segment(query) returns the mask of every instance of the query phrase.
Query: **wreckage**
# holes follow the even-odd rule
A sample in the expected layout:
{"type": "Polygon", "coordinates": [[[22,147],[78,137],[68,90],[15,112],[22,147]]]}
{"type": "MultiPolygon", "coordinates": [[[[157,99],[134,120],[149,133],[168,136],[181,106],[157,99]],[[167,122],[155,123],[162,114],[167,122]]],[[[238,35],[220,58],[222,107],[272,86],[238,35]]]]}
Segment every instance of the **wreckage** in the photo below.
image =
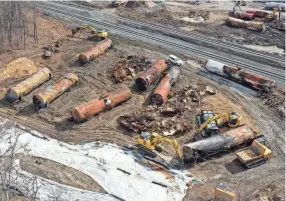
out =
{"type": "Polygon", "coordinates": [[[146,71],[151,65],[151,63],[145,56],[137,55],[131,55],[127,57],[127,59],[122,60],[115,64],[110,70],[116,82],[121,82],[127,80],[132,80],[137,74],[138,73],[142,71],[146,71]]]}
{"type": "Polygon", "coordinates": [[[151,97],[151,102],[157,105],[162,105],[165,100],[166,100],[168,95],[170,92],[172,84],[177,81],[178,78],[181,70],[178,66],[172,66],[168,72],[160,82],[158,86],[151,97]]]}
{"type": "Polygon", "coordinates": [[[237,67],[228,66],[222,63],[212,60],[209,59],[206,64],[205,67],[208,71],[217,74],[235,81],[251,87],[255,89],[260,90],[268,91],[276,86],[275,81],[272,80],[267,78],[252,74],[241,69],[237,67]]]}
{"type": "Polygon", "coordinates": [[[144,90],[146,90],[150,85],[154,83],[161,73],[165,71],[167,67],[167,65],[164,59],[159,59],[161,60],[156,61],[156,63],[149,68],[144,72],[140,73],[135,81],[135,82],[139,89],[144,90]]]}
{"type": "Polygon", "coordinates": [[[130,114],[120,116],[117,120],[120,125],[136,133],[140,133],[146,131],[153,131],[165,136],[174,135],[178,133],[184,133],[191,130],[194,124],[194,120],[189,113],[196,113],[195,109],[204,95],[213,95],[216,91],[210,87],[206,86],[205,90],[201,91],[195,85],[191,85],[183,88],[173,93],[171,98],[166,101],[164,105],[158,107],[150,105],[150,106],[142,108],[140,111],[130,114]]]}
{"type": "Polygon", "coordinates": [[[95,99],[75,107],[71,112],[72,117],[74,121],[79,122],[86,120],[90,117],[100,113],[101,112],[107,110],[109,110],[127,100],[131,98],[131,93],[130,89],[126,87],[127,88],[122,88],[109,93],[104,96],[100,99],[95,99]]]}
{"type": "Polygon", "coordinates": [[[237,128],[233,129],[232,129],[224,133],[216,135],[214,135],[208,138],[194,142],[192,142],[183,146],[183,153],[184,161],[195,161],[199,159],[205,158],[209,156],[213,156],[214,155],[238,146],[251,141],[256,138],[261,136],[252,130],[249,126],[245,125],[243,125],[237,128]]]}

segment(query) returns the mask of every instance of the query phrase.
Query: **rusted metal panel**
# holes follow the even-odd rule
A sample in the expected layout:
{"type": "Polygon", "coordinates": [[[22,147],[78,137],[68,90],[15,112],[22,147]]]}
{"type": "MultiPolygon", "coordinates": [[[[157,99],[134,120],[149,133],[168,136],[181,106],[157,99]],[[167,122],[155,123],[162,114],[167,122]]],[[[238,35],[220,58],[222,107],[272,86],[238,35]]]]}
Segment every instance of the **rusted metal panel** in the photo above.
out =
{"type": "Polygon", "coordinates": [[[68,73],[66,76],[61,79],[57,81],[52,85],[49,86],[42,91],[38,93],[33,96],[33,101],[35,105],[37,108],[41,108],[45,107],[54,100],[76,84],[78,81],[78,77],[77,75],[72,73],[68,73]]]}
{"type": "Polygon", "coordinates": [[[43,68],[33,75],[20,83],[13,87],[8,90],[6,96],[8,100],[13,102],[16,101],[21,100],[22,97],[31,92],[31,91],[50,79],[52,74],[51,75],[51,71],[47,68],[43,68]]]}
{"type": "Polygon", "coordinates": [[[135,81],[136,84],[140,89],[145,90],[149,87],[150,84],[153,84],[160,74],[166,69],[167,65],[164,59],[160,59],[151,67],[144,72],[140,73],[135,81]]]}
{"type": "Polygon", "coordinates": [[[255,30],[262,32],[264,32],[266,29],[265,24],[263,22],[253,21],[246,21],[244,20],[231,17],[227,17],[225,20],[225,21],[227,24],[232,26],[235,27],[250,29],[255,30]]]}
{"type": "Polygon", "coordinates": [[[151,97],[152,104],[153,103],[157,105],[162,105],[167,98],[167,97],[170,92],[172,84],[178,79],[180,72],[180,68],[177,66],[172,66],[169,71],[160,82],[158,86],[151,97]]]}
{"type": "Polygon", "coordinates": [[[224,65],[223,70],[224,74],[228,76],[230,78],[237,81],[248,85],[252,87],[257,89],[268,90],[274,87],[275,86],[275,82],[272,80],[256,75],[250,73],[238,68],[224,65]]]}
{"type": "Polygon", "coordinates": [[[190,144],[185,144],[183,147],[183,152],[184,160],[187,161],[192,161],[197,159],[201,157],[205,157],[210,155],[214,155],[221,152],[237,146],[241,145],[246,142],[251,141],[259,136],[259,134],[258,134],[252,130],[249,126],[245,125],[244,125],[237,128],[233,129],[221,134],[212,136],[208,138],[199,141],[188,143],[190,144]]]}
{"type": "Polygon", "coordinates": [[[94,46],[85,51],[79,55],[79,59],[80,63],[85,64],[89,63],[91,61],[95,58],[97,57],[106,51],[107,49],[112,47],[112,40],[108,38],[106,38],[106,39],[98,43],[94,46]]]}
{"type": "Polygon", "coordinates": [[[90,117],[100,113],[101,112],[107,110],[109,110],[127,100],[131,97],[131,93],[130,89],[126,87],[127,88],[122,88],[109,93],[104,96],[100,99],[95,99],[75,107],[71,112],[72,118],[77,122],[81,122],[88,119],[90,117]]]}

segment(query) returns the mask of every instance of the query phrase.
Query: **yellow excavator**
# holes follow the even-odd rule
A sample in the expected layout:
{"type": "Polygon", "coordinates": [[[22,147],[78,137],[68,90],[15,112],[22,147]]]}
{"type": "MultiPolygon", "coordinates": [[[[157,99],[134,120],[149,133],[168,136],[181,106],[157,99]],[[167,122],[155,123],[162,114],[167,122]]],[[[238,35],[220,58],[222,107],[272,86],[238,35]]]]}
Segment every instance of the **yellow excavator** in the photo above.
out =
{"type": "Polygon", "coordinates": [[[81,31],[86,30],[90,31],[90,33],[92,36],[93,37],[97,37],[103,40],[103,39],[107,38],[108,34],[108,32],[104,30],[97,30],[94,28],[90,26],[86,25],[85,26],[81,26],[74,29],[72,29],[72,34],[73,36],[77,33],[81,31]]]}
{"type": "Polygon", "coordinates": [[[177,141],[160,135],[158,133],[154,132],[150,134],[149,132],[143,132],[137,140],[138,140],[139,146],[140,144],[142,149],[143,148],[145,152],[149,152],[147,153],[154,158],[158,155],[153,151],[156,150],[160,152],[163,149],[158,145],[162,142],[166,142],[173,146],[179,159],[182,159],[182,153],[179,145],[177,141]]]}
{"type": "Polygon", "coordinates": [[[202,110],[200,115],[197,116],[197,119],[199,127],[197,131],[196,132],[196,137],[200,136],[203,137],[209,137],[215,134],[221,133],[219,127],[225,124],[227,124],[230,128],[234,128],[239,126],[241,124],[242,118],[241,116],[240,116],[235,112],[224,113],[215,115],[212,110],[202,110]]]}

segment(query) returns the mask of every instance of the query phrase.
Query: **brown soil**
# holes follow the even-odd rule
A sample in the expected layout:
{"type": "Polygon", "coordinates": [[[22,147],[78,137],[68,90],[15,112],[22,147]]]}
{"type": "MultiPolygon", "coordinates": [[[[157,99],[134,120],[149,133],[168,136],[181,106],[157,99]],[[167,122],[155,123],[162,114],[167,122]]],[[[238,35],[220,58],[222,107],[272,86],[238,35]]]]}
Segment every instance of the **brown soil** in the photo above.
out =
{"type": "MultiPolygon", "coordinates": [[[[77,61],[78,54],[97,42],[89,41],[84,38],[69,38],[69,31],[58,21],[42,16],[38,18],[40,22],[39,33],[39,44],[31,43],[30,49],[1,54],[0,59],[2,66],[16,58],[24,56],[34,61],[38,67],[49,67],[52,71],[54,78],[36,89],[31,93],[23,98],[21,102],[14,104],[9,104],[4,100],[0,100],[0,112],[3,117],[15,120],[29,129],[37,130],[42,133],[58,140],[70,143],[79,143],[85,141],[98,141],[113,142],[119,145],[126,146],[130,144],[136,144],[136,138],[132,137],[132,133],[121,129],[116,120],[120,115],[132,113],[140,109],[151,91],[140,93],[136,88],[133,81],[125,81],[115,85],[107,70],[117,62],[130,55],[138,54],[148,57],[153,63],[155,59],[164,57],[171,52],[156,46],[147,45],[127,38],[111,37],[114,42],[113,48],[86,66],[81,66],[77,61]],[[129,86],[132,91],[132,98],[127,102],[109,111],[100,114],[80,124],[70,121],[70,110],[77,105],[98,97],[108,91],[121,87],[123,85],[129,86]],[[79,77],[79,84],[54,101],[46,108],[36,111],[32,101],[32,95],[43,89],[68,72],[76,73],[79,77]],[[60,48],[60,52],[55,54],[50,60],[41,58],[43,52],[41,48],[52,43],[60,37],[64,37],[67,39],[60,48]]],[[[255,191],[277,181],[277,188],[285,184],[279,181],[284,179],[280,165],[284,160],[284,141],[282,136],[284,122],[276,115],[263,106],[259,99],[245,95],[241,95],[234,92],[228,87],[209,80],[197,74],[197,70],[191,64],[186,64],[183,70],[181,78],[172,90],[178,89],[192,83],[209,85],[218,89],[218,94],[204,98],[200,107],[193,106],[196,112],[189,114],[193,118],[201,108],[212,109],[217,113],[231,111],[236,111],[243,117],[245,122],[259,132],[266,134],[274,154],[269,163],[259,168],[259,170],[243,171],[237,174],[231,173],[237,166],[227,169],[227,164],[231,163],[236,158],[232,153],[186,168],[192,172],[194,176],[203,179],[203,184],[188,190],[185,200],[195,200],[204,199],[212,196],[214,187],[220,182],[230,183],[232,187],[238,189],[240,195],[245,196],[250,190],[255,191]],[[254,183],[257,181],[264,181],[259,184],[254,183]],[[240,186],[244,186],[243,190],[240,186]]],[[[63,173],[58,173],[46,170],[46,165],[55,168],[60,168],[59,164],[41,159],[41,165],[26,162],[32,162],[35,158],[23,158],[26,170],[42,175],[43,169],[47,174],[49,178],[54,178],[63,183],[67,183],[73,180],[75,185],[81,188],[97,188],[96,184],[87,177],[80,178],[75,171],[65,167],[63,173]]],[[[181,144],[186,143],[193,133],[194,129],[182,136],[176,137],[181,144]]],[[[8,78],[6,83],[17,84],[22,79],[8,78]]],[[[171,150],[170,154],[175,155],[171,150]]]]}

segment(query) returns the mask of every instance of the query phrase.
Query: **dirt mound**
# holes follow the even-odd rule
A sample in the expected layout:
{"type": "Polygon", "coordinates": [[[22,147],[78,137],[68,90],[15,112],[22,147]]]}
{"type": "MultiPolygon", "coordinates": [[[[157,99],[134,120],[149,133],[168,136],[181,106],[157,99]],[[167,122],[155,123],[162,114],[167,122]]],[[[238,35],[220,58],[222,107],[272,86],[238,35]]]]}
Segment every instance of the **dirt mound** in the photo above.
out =
{"type": "Polygon", "coordinates": [[[125,5],[125,7],[132,8],[143,6],[149,7],[150,8],[155,6],[155,3],[151,0],[136,1],[132,0],[133,1],[128,1],[125,5]]]}
{"type": "Polygon", "coordinates": [[[3,79],[12,78],[10,77],[16,78],[33,74],[37,72],[37,68],[34,62],[31,60],[24,57],[22,57],[15,60],[14,60],[5,66],[0,72],[0,81],[5,80],[3,79]]]}

